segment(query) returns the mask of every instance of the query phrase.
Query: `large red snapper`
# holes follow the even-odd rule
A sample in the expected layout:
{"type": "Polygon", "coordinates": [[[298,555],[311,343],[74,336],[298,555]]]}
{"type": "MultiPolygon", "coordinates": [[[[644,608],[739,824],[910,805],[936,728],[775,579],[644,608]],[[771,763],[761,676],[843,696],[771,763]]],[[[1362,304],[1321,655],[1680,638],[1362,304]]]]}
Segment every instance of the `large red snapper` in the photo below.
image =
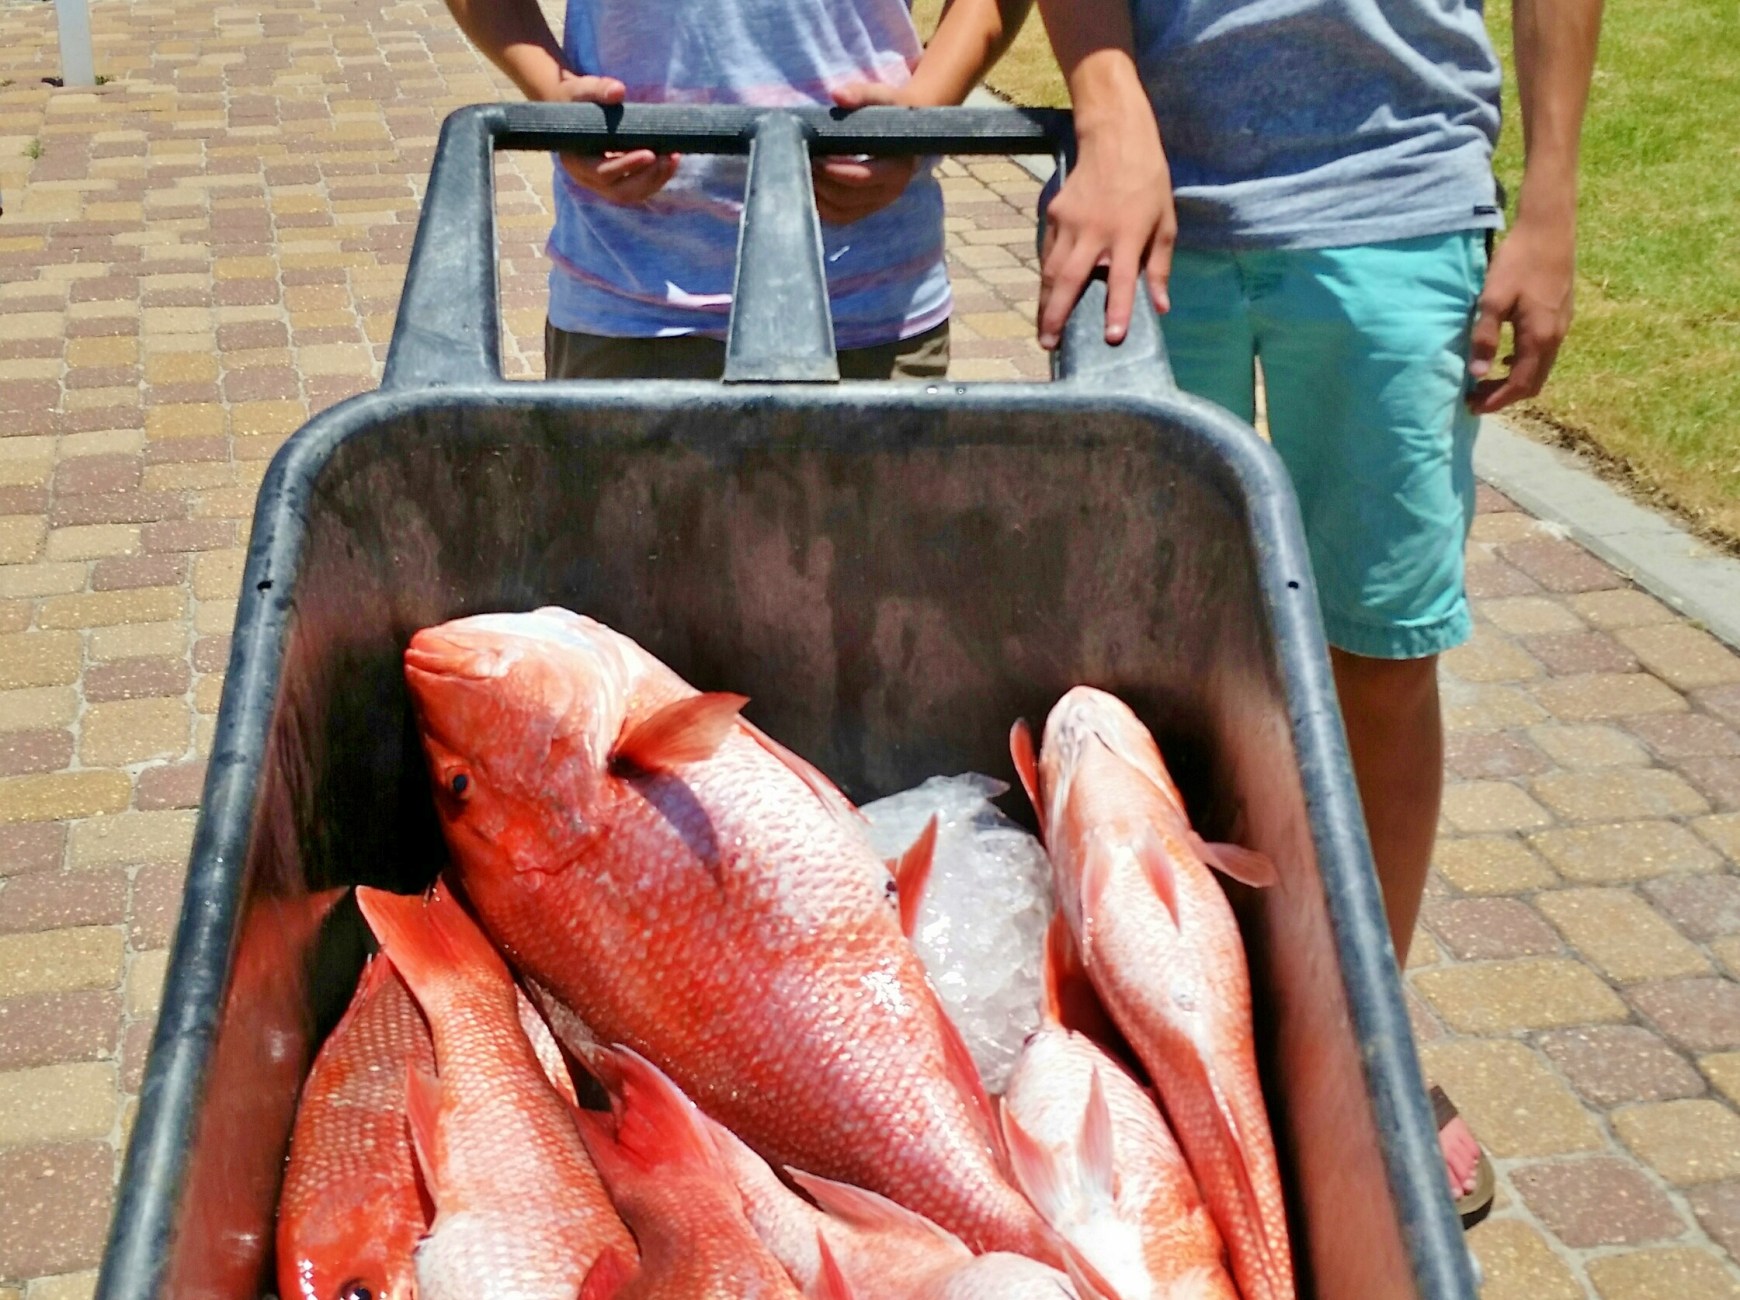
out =
{"type": "Polygon", "coordinates": [[[899,927],[889,872],[870,847],[857,814],[824,777],[740,719],[741,696],[701,695],[632,641],[592,620],[555,608],[527,614],[474,616],[418,632],[404,656],[446,834],[463,888],[486,928],[520,970],[573,1009],[601,1042],[628,1045],[668,1073],[697,1104],[772,1161],[878,1191],[954,1232],[974,1248],[1015,1250],[1056,1258],[1047,1230],[1001,1172],[994,1127],[976,1070],[899,927]]]}
{"type": "Polygon", "coordinates": [[[1209,846],[1196,836],[1152,736],[1125,704],[1103,691],[1076,686],[1050,712],[1035,772],[1030,739],[1019,724],[1013,737],[1016,761],[1039,815],[1056,876],[1060,906],[1094,989],[1150,1076],[1231,1258],[1232,1271],[1244,1300],[1290,1300],[1294,1289],[1287,1225],[1273,1140],[1255,1063],[1249,979],[1241,937],[1229,904],[1204,860],[1255,885],[1274,879],[1267,860],[1231,846],[1209,846]]]}
{"type": "Polygon", "coordinates": [[[483,934],[440,884],[426,900],[359,887],[358,903],[385,952],[403,976],[431,1028],[436,1073],[414,1067],[408,1071],[407,1113],[415,1151],[435,1209],[434,1221],[416,1252],[417,1300],[573,1300],[593,1262],[609,1249],[631,1257],[632,1244],[580,1142],[571,1101],[552,1084],[522,1024],[519,998],[508,971],[483,934]]]}
{"type": "Polygon", "coordinates": [[[406,1114],[407,1068],[434,1069],[434,1052],[424,1019],[387,957],[375,956],[366,967],[349,1006],[320,1049],[302,1091],[279,1208],[277,1259],[280,1296],[293,1300],[416,1300],[413,1250],[426,1229],[427,1216],[419,1190],[406,1114]]]}

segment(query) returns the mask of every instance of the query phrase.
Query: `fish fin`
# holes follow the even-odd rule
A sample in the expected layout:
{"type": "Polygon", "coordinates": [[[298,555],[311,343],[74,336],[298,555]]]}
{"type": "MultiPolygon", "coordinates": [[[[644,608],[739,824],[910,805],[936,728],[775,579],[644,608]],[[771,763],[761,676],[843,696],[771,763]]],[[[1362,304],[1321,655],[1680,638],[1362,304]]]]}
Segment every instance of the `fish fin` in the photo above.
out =
{"type": "Polygon", "coordinates": [[[1024,717],[1013,723],[1010,734],[1011,756],[1020,782],[1034,810],[1039,826],[1041,840],[1046,836],[1045,812],[1041,799],[1036,754],[1031,727],[1024,717]]]}
{"type": "Polygon", "coordinates": [[[1271,887],[1278,883],[1278,872],[1272,860],[1262,853],[1231,843],[1207,842],[1193,831],[1189,835],[1189,843],[1206,864],[1232,879],[1253,888],[1271,887]]]}
{"type": "Polygon", "coordinates": [[[571,1105],[579,1105],[573,1078],[562,1055],[562,1050],[551,1028],[523,989],[515,986],[518,1019],[551,1086],[571,1105]]]}
{"type": "Polygon", "coordinates": [[[1058,1244],[1066,1271],[1080,1300],[1121,1300],[1119,1293],[1104,1277],[1083,1252],[1066,1240],[1059,1239],[1058,1244]]]}
{"type": "Polygon", "coordinates": [[[611,1092],[617,1121],[613,1143],[619,1156],[641,1171],[685,1167],[692,1169],[704,1168],[723,1181],[736,1185],[695,1105],[667,1075],[630,1048],[620,1046],[612,1050],[619,1077],[611,1092]]]}
{"type": "Polygon", "coordinates": [[[411,1064],[407,1070],[406,1085],[406,1113],[415,1163],[432,1201],[439,1203],[442,1183],[440,1176],[439,1118],[442,1098],[441,1085],[437,1076],[421,1065],[411,1064]]]}
{"type": "Polygon", "coordinates": [[[1060,1218],[1071,1199],[1068,1175],[1062,1166],[1062,1157],[1035,1138],[1027,1131],[1009,1108],[1005,1106],[1001,1113],[1002,1132],[1015,1182],[1048,1225],[1060,1218]]]}
{"type": "Polygon", "coordinates": [[[808,1293],[812,1300],[852,1300],[853,1293],[821,1229],[817,1229],[817,1242],[819,1261],[819,1270],[814,1283],[808,1293]]]}
{"type": "Polygon", "coordinates": [[[1115,1167],[1112,1122],[1099,1068],[1096,1063],[1091,1070],[1089,1091],[1079,1141],[1078,1166],[1083,1176],[1083,1184],[1090,1197],[1109,1207],[1115,1201],[1117,1180],[1115,1167]]]}
{"type": "Polygon", "coordinates": [[[981,1118],[984,1135],[990,1140],[992,1150],[999,1164],[1005,1160],[1001,1140],[990,1098],[977,1065],[963,1036],[942,1004],[935,991],[927,982],[926,989],[939,1022],[943,1041],[945,1073],[969,1099],[981,1118]]]}
{"type": "Polygon", "coordinates": [[[635,725],[619,739],[611,755],[612,768],[643,772],[666,771],[680,764],[700,761],[712,756],[731,733],[748,698],[742,695],[715,692],[699,694],[672,702],[635,725]]]}
{"type": "Polygon", "coordinates": [[[375,936],[425,1012],[430,998],[455,982],[512,985],[504,962],[481,930],[444,885],[438,882],[426,897],[394,894],[367,887],[357,887],[357,903],[375,936]]]}
{"type": "Polygon", "coordinates": [[[889,863],[896,884],[900,924],[903,934],[910,939],[915,931],[919,910],[933,865],[938,832],[938,819],[934,814],[915,840],[900,858],[889,863]]]}
{"type": "Polygon", "coordinates": [[[773,757],[779,761],[804,783],[836,820],[862,833],[865,823],[861,813],[830,779],[810,762],[794,752],[745,719],[740,719],[741,726],[773,757]]]}
{"type": "Polygon", "coordinates": [[[1175,927],[1180,925],[1175,865],[1169,852],[1157,832],[1150,827],[1134,847],[1148,880],[1170,916],[1175,927]]]}
{"type": "Polygon", "coordinates": [[[577,1300],[611,1300],[630,1280],[636,1271],[634,1265],[614,1246],[606,1246],[592,1263],[579,1290],[577,1300]]]}
{"type": "Polygon", "coordinates": [[[794,1184],[810,1196],[825,1213],[849,1226],[872,1232],[899,1231],[903,1233],[923,1232],[965,1253],[967,1249],[956,1236],[922,1214],[904,1207],[884,1196],[856,1186],[786,1167],[785,1173],[794,1184]]]}

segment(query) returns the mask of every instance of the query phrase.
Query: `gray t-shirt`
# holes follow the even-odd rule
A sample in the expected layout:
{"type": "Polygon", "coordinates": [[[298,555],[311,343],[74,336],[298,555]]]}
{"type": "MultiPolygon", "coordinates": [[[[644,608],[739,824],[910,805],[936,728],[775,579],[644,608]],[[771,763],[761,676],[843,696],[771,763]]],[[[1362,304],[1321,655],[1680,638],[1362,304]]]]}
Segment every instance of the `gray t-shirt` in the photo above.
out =
{"type": "Polygon", "coordinates": [[[1138,63],[1156,113],[1172,172],[1183,247],[1341,247],[1502,225],[1490,159],[1498,131],[1500,72],[1477,0],[1132,0],[1138,63]]]}

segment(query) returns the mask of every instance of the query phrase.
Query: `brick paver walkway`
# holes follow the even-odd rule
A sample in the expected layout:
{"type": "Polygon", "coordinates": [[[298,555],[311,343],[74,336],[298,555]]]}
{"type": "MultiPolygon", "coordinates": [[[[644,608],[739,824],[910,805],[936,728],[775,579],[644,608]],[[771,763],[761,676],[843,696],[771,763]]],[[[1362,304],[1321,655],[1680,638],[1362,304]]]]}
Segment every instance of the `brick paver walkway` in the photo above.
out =
{"type": "MultiPolygon", "coordinates": [[[[231,627],[247,517],[268,456],[311,412],[375,382],[436,130],[448,108],[505,93],[433,0],[277,0],[243,8],[164,0],[94,6],[99,70],[112,80],[94,92],[55,91],[52,5],[0,0],[0,727],[0,1300],[72,1300],[89,1294],[158,994],[231,627]]],[[[1471,548],[1480,632],[1445,665],[1452,784],[1411,989],[1427,1067],[1450,1088],[1497,1158],[1503,1189],[1495,1218],[1474,1235],[1493,1300],[1740,1296],[1740,1130],[1740,659],[1538,522],[1489,494],[1471,548]]],[[[948,166],[957,378],[1041,377],[1045,366],[1030,342],[1032,179],[998,162],[948,166]]],[[[500,164],[506,355],[513,374],[539,375],[548,171],[541,158],[500,164]]]]}

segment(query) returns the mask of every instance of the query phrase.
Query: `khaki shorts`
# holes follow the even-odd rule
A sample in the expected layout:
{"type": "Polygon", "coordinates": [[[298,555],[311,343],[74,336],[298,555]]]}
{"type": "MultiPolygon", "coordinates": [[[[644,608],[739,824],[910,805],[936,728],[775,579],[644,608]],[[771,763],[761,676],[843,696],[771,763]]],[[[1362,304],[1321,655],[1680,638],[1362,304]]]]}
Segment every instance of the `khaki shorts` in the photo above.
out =
{"type": "MultiPolygon", "coordinates": [[[[546,323],[546,377],[552,379],[608,379],[612,378],[717,379],[723,375],[726,345],[719,340],[695,336],[655,338],[617,338],[565,331],[546,323]]],[[[838,361],[842,379],[938,380],[946,376],[949,360],[949,326],[946,321],[930,330],[889,344],[839,351],[838,361]]]]}

